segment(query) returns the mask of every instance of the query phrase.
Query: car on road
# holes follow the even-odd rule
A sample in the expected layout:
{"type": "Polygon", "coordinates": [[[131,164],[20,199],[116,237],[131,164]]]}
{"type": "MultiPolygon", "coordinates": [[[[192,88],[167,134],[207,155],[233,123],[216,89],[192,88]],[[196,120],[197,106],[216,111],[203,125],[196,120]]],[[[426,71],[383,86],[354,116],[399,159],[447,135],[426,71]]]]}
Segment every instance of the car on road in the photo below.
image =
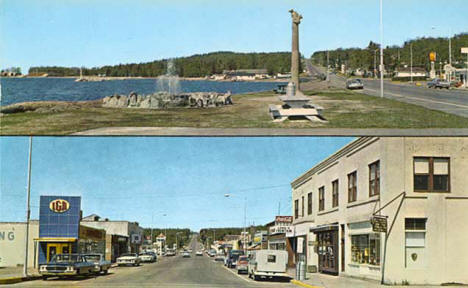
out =
{"type": "Polygon", "coordinates": [[[170,249],[169,251],[169,248],[166,252],[165,256],[169,257],[170,256],[175,256],[176,254],[175,250],[170,249]]]}
{"type": "Polygon", "coordinates": [[[426,83],[428,88],[432,88],[436,89],[437,88],[441,89],[444,88],[449,89],[451,85],[452,84],[448,81],[443,80],[438,78],[436,78],[426,83]]]}
{"type": "Polygon", "coordinates": [[[253,251],[250,255],[248,266],[248,273],[249,277],[258,280],[261,278],[276,278],[274,277],[288,278],[290,277],[286,272],[287,267],[288,255],[287,251],[281,250],[256,250],[258,251],[253,251]]]}
{"type": "Polygon", "coordinates": [[[203,256],[203,252],[201,251],[197,251],[196,254],[196,256],[203,256]]]}
{"type": "Polygon", "coordinates": [[[226,258],[226,266],[229,268],[235,268],[237,263],[237,261],[240,255],[244,255],[244,252],[241,250],[230,250],[226,258]]]}
{"type": "Polygon", "coordinates": [[[152,263],[157,261],[157,256],[154,252],[148,251],[150,252],[145,252],[139,255],[141,262],[148,262],[152,263]]]}
{"type": "Polygon", "coordinates": [[[183,258],[190,258],[191,257],[189,252],[188,251],[184,251],[182,254],[183,258]]]}
{"type": "Polygon", "coordinates": [[[84,254],[83,256],[85,257],[87,262],[91,262],[95,265],[94,266],[93,272],[97,274],[107,274],[111,266],[111,262],[106,260],[103,254],[84,254]]]}
{"type": "Polygon", "coordinates": [[[139,266],[141,261],[137,253],[125,253],[116,259],[118,266],[125,266],[130,265],[135,266],[139,266]]]}
{"type": "Polygon", "coordinates": [[[347,80],[346,84],[346,88],[351,90],[356,89],[364,89],[364,85],[361,79],[356,79],[358,78],[354,79],[347,80]]]}
{"type": "Polygon", "coordinates": [[[222,253],[217,253],[215,257],[214,261],[217,261],[224,262],[225,258],[225,255],[222,253]]]}
{"type": "Polygon", "coordinates": [[[216,250],[212,249],[207,252],[208,256],[213,257],[216,255],[216,250]]]}
{"type": "Polygon", "coordinates": [[[84,256],[80,254],[57,254],[53,256],[50,262],[45,265],[40,265],[39,272],[43,279],[47,281],[47,278],[56,276],[61,277],[67,277],[79,275],[88,275],[93,273],[95,265],[93,262],[88,262],[84,256]]]}
{"type": "Polygon", "coordinates": [[[240,255],[237,261],[236,269],[238,274],[244,273],[248,273],[248,264],[249,260],[248,256],[242,255],[240,255]]]}

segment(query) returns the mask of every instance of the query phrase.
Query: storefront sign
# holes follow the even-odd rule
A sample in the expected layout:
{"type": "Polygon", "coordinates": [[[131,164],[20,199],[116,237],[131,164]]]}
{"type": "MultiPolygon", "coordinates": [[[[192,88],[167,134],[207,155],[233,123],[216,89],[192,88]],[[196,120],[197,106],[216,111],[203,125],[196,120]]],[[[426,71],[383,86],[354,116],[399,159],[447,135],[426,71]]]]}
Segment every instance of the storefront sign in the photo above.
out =
{"type": "Polygon", "coordinates": [[[0,240],[7,240],[12,241],[16,238],[15,237],[14,231],[10,231],[8,232],[4,231],[0,231],[0,240]]]}
{"type": "Polygon", "coordinates": [[[380,232],[387,233],[387,217],[381,216],[373,216],[371,220],[372,228],[374,232],[380,232]]]}
{"type": "Polygon", "coordinates": [[[274,227],[270,227],[270,234],[290,233],[292,233],[292,227],[290,226],[272,226],[274,227]]]}
{"type": "Polygon", "coordinates": [[[292,223],[293,219],[292,216],[276,216],[275,218],[275,222],[288,223],[292,223]]]}
{"type": "Polygon", "coordinates": [[[140,244],[141,242],[141,235],[139,234],[132,234],[131,237],[131,243],[134,244],[140,244]]]}
{"type": "Polygon", "coordinates": [[[70,206],[69,202],[63,199],[56,199],[52,201],[51,201],[49,205],[50,210],[51,210],[56,213],[62,213],[67,211],[70,207],[70,206]]]}

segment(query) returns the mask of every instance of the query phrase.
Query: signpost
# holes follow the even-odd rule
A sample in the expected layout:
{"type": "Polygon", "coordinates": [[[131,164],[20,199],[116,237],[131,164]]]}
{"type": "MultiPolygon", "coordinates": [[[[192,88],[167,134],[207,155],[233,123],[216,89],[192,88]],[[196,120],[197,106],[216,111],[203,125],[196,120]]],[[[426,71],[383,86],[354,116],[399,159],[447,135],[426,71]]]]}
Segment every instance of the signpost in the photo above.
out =
{"type": "Polygon", "coordinates": [[[468,78],[467,80],[468,76],[468,47],[463,47],[462,46],[461,51],[462,54],[466,54],[467,56],[466,69],[464,79],[465,88],[468,88],[468,78]]]}
{"type": "Polygon", "coordinates": [[[387,217],[385,216],[374,215],[371,220],[372,228],[374,232],[378,232],[387,233],[387,217]]]}

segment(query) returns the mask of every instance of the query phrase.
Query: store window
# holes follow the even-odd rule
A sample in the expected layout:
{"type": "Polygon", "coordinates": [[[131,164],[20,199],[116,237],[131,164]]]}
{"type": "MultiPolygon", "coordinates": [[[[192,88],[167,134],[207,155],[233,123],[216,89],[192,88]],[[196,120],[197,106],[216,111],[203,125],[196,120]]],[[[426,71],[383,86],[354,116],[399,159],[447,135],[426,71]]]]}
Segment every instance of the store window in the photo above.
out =
{"type": "Polygon", "coordinates": [[[325,187],[323,186],[319,188],[319,211],[323,211],[324,209],[324,205],[325,207],[324,203],[325,201],[324,197],[325,191],[325,187]]]}
{"type": "Polygon", "coordinates": [[[377,161],[369,165],[369,194],[370,198],[372,196],[379,195],[380,191],[380,165],[379,161],[377,161]]]}
{"type": "Polygon", "coordinates": [[[379,266],[380,264],[380,234],[365,234],[363,235],[352,235],[351,238],[351,262],[359,264],[367,264],[379,266]]]}
{"type": "Polygon", "coordinates": [[[414,191],[421,192],[428,192],[432,191],[441,192],[450,192],[450,158],[426,157],[414,157],[414,191]]]}
{"type": "Polygon", "coordinates": [[[298,205],[299,207],[299,201],[297,198],[294,202],[294,211],[295,219],[299,218],[298,217],[299,211],[298,205]]]}
{"type": "Polygon", "coordinates": [[[338,196],[339,190],[339,185],[338,179],[332,182],[332,207],[337,207],[339,204],[338,196]]]}
{"type": "Polygon", "coordinates": [[[352,202],[356,201],[357,197],[357,171],[355,171],[349,174],[348,175],[348,202],[352,202]]]}
{"type": "Polygon", "coordinates": [[[308,206],[307,211],[308,215],[311,215],[312,213],[312,192],[308,193],[308,203],[307,208],[308,206]]]}

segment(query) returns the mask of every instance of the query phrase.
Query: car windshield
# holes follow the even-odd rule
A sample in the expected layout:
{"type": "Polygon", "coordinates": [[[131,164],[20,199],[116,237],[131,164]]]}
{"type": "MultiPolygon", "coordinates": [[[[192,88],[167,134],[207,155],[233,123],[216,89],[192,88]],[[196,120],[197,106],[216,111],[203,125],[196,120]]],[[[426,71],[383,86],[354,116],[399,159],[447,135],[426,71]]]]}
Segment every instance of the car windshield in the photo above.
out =
{"type": "Polygon", "coordinates": [[[239,262],[242,261],[248,261],[248,257],[246,256],[240,256],[238,260],[239,262]]]}
{"type": "Polygon", "coordinates": [[[127,254],[122,254],[121,257],[136,257],[137,255],[133,253],[125,253],[127,254]]]}
{"type": "Polygon", "coordinates": [[[101,257],[100,255],[85,255],[85,259],[88,261],[95,262],[100,261],[101,257]]]}
{"type": "Polygon", "coordinates": [[[79,262],[81,258],[79,255],[73,254],[57,254],[59,255],[55,255],[50,262],[61,263],[79,262]]]}

